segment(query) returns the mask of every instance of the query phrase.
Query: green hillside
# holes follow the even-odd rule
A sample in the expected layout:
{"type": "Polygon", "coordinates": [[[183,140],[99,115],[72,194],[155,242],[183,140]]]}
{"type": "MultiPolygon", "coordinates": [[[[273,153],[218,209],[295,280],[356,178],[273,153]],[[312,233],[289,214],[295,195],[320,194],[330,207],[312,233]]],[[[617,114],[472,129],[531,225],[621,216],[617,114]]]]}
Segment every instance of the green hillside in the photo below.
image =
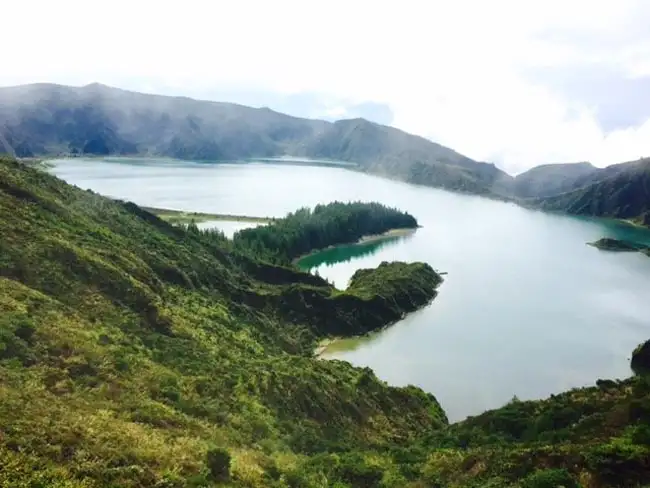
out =
{"type": "Polygon", "coordinates": [[[644,225],[650,225],[650,159],[637,162],[611,166],[594,175],[590,175],[587,181],[578,180],[578,184],[585,184],[576,189],[568,192],[544,198],[531,200],[525,203],[547,210],[558,211],[572,214],[615,218],[632,220],[644,225]]]}
{"type": "MultiPolygon", "coordinates": [[[[389,387],[366,368],[355,368],[346,362],[317,360],[312,353],[322,337],[360,333],[386,325],[434,297],[441,278],[426,264],[387,263],[374,270],[358,270],[347,290],[337,290],[323,280],[289,267],[276,267],[241,252],[218,232],[201,232],[194,227],[175,227],[132,204],[115,201],[75,188],[41,171],[1,159],[0,174],[0,487],[212,487],[464,487],[646,486],[650,481],[650,380],[641,375],[622,381],[598,381],[595,387],[575,390],[533,403],[514,400],[502,408],[450,425],[434,397],[415,387],[389,387]]],[[[635,353],[634,369],[643,376],[647,362],[646,345],[635,353]]],[[[453,374],[451,369],[430,374],[453,374]]]]}
{"type": "Polygon", "coordinates": [[[383,444],[405,445],[421,430],[445,424],[446,418],[433,397],[415,388],[389,388],[368,371],[352,368],[348,363],[312,360],[312,350],[327,331],[318,327],[326,310],[335,333],[361,332],[371,324],[382,326],[404,313],[397,304],[338,291],[319,278],[287,268],[274,268],[229,251],[229,244],[217,233],[195,233],[170,225],[131,204],[123,204],[72,187],[44,173],[5,161],[0,164],[0,321],[0,433],[0,465],[10,467],[0,471],[0,486],[31,486],[26,481],[39,479],[43,486],[179,486],[212,484],[209,450],[226,447],[232,457],[231,480],[232,486],[272,486],[281,476],[314,486],[303,466],[315,453],[333,450],[344,452],[372,449],[383,444]],[[394,314],[384,320],[377,308],[394,314]]]}

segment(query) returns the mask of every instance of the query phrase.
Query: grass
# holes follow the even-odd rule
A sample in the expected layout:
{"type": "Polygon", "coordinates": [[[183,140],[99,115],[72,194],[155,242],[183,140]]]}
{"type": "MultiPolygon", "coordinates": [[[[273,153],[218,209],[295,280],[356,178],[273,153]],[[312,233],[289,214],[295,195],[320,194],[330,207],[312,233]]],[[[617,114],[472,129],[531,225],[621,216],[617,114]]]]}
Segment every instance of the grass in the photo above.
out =
{"type": "Polygon", "coordinates": [[[311,359],[316,342],[335,331],[353,333],[377,326],[404,312],[385,297],[369,301],[335,289],[323,280],[293,269],[268,265],[231,250],[231,244],[218,234],[176,227],[130,203],[122,203],[71,187],[50,175],[10,161],[0,161],[0,217],[4,225],[0,243],[0,445],[0,486],[157,486],[318,486],[325,470],[315,457],[320,454],[370,456],[377,445],[409,442],[420,429],[447,422],[434,398],[417,389],[390,388],[369,372],[341,362],[324,362],[311,359]],[[228,472],[213,466],[214,449],[225,449],[231,458],[228,472]]]}
{"type": "Polygon", "coordinates": [[[175,224],[180,224],[199,223],[209,221],[230,221],[254,223],[267,224],[273,221],[273,218],[240,215],[194,212],[190,212],[178,210],[165,209],[150,207],[141,207],[145,210],[168,222],[175,224]]]}

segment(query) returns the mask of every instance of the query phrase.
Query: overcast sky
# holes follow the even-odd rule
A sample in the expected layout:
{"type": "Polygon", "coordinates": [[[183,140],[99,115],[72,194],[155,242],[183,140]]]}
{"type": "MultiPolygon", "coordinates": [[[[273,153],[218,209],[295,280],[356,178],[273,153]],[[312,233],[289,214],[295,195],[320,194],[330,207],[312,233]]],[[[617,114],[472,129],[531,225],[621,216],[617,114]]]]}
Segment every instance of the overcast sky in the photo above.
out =
{"type": "Polygon", "coordinates": [[[362,116],[422,135],[476,159],[494,162],[511,173],[542,163],[589,160],[600,166],[650,155],[650,0],[489,0],[410,1],[406,0],[339,0],[127,1],[22,0],[5,2],[2,8],[2,64],[0,86],[43,81],[80,85],[96,81],[135,90],[230,101],[272,108],[298,115],[333,119],[362,116]]]}

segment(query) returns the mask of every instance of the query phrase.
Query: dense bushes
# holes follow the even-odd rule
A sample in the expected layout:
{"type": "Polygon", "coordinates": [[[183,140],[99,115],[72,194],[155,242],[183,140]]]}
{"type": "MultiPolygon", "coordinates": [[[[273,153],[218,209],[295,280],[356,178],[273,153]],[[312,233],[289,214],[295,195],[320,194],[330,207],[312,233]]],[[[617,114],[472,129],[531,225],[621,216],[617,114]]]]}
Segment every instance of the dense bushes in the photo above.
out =
{"type": "Polygon", "coordinates": [[[636,374],[643,375],[650,375],[650,339],[644,343],[640,345],[634,350],[632,355],[631,366],[633,370],[636,374]]]}
{"type": "Polygon", "coordinates": [[[212,479],[222,481],[227,480],[230,475],[230,469],[231,457],[228,451],[223,448],[213,448],[207,451],[207,463],[212,479]]]}

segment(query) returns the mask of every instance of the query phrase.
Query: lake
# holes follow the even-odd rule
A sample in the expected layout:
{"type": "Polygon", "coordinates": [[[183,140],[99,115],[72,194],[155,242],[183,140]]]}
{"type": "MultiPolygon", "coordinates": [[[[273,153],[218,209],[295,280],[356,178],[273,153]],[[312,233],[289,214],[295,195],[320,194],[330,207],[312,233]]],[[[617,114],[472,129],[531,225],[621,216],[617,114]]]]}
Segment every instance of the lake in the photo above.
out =
{"type": "MultiPolygon", "coordinates": [[[[57,161],[51,172],[80,187],[147,206],[200,212],[279,217],[299,207],[339,200],[378,201],[412,213],[422,226],[413,235],[388,241],[329,249],[300,263],[343,288],[356,269],[376,266],[384,260],[425,261],[447,274],[434,303],[381,332],[364,338],[335,342],[326,352],[326,356],[373,368],[379,377],[394,385],[416,384],[435,395],[453,421],[505,404],[515,395],[521,399],[536,399],[574,387],[593,385],[598,378],[622,378],[630,375],[629,358],[634,347],[650,337],[650,259],[638,253],[606,253],[585,244],[605,236],[650,244],[649,231],[612,221],[561,216],[523,209],[516,205],[397,182],[338,167],[235,163],[212,164],[140,159],[81,160],[57,161]]],[[[250,224],[215,222],[229,234],[250,224]]]]}

